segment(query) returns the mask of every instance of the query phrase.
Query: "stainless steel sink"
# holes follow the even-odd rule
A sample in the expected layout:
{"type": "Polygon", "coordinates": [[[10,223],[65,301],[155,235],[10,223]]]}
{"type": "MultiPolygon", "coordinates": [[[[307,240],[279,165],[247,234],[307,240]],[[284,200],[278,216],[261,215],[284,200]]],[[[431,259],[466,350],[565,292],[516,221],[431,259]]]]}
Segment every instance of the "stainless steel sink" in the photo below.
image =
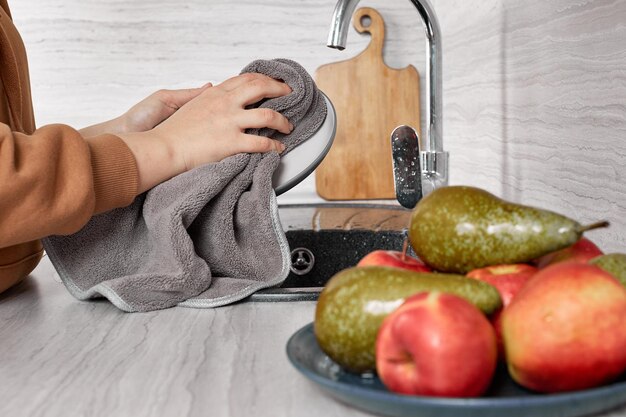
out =
{"type": "Polygon", "coordinates": [[[292,253],[291,272],[281,286],[262,290],[252,295],[249,301],[289,301],[316,300],[323,287],[332,276],[341,270],[353,266],[368,253],[376,249],[401,250],[406,237],[411,211],[401,207],[381,204],[324,204],[322,205],[285,205],[279,207],[280,216],[292,253]]]}

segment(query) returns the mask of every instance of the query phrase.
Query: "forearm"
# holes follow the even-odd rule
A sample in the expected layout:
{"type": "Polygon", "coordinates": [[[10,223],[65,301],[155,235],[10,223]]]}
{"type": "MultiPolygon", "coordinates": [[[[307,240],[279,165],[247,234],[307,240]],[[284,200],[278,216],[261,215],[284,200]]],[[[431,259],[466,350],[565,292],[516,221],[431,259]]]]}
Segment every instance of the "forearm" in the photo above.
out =
{"type": "Polygon", "coordinates": [[[144,132],[120,134],[119,136],[126,144],[133,154],[136,162],[138,175],[138,184],[137,193],[140,194],[169,179],[185,171],[185,166],[184,161],[181,161],[170,141],[163,137],[155,130],[144,132]]]}
{"type": "Polygon", "coordinates": [[[128,128],[124,115],[114,119],[80,129],[79,133],[84,137],[89,138],[105,134],[113,134],[119,137],[128,147],[132,153],[137,164],[138,182],[137,194],[143,193],[162,182],[182,172],[185,168],[176,163],[173,149],[168,145],[168,141],[161,138],[155,130],[140,132],[128,128]]]}

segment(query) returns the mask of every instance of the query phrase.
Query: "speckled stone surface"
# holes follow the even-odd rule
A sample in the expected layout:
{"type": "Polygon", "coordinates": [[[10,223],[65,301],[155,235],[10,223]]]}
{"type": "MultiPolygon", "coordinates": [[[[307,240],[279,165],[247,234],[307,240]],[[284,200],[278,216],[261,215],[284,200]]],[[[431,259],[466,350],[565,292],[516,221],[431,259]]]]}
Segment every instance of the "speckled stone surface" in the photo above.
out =
{"type": "Polygon", "coordinates": [[[313,268],[305,275],[297,275],[291,272],[281,287],[315,287],[322,286],[336,273],[342,270],[356,265],[360,259],[370,252],[378,249],[395,250],[401,250],[406,236],[406,231],[333,230],[316,231],[305,230],[287,232],[287,238],[292,251],[298,248],[306,248],[312,252],[315,260],[313,268]]]}
{"type": "MultiPolygon", "coordinates": [[[[408,232],[408,228],[411,211],[395,206],[345,204],[335,204],[326,206],[297,205],[280,208],[280,216],[292,254],[292,262],[296,262],[299,255],[303,256],[308,263],[314,258],[313,266],[305,275],[299,275],[291,272],[281,287],[285,288],[304,287],[321,287],[336,273],[346,268],[354,266],[368,253],[377,249],[401,251],[408,232]],[[304,248],[303,254],[297,253],[304,248]]],[[[414,254],[410,249],[409,254],[414,254]]]]}

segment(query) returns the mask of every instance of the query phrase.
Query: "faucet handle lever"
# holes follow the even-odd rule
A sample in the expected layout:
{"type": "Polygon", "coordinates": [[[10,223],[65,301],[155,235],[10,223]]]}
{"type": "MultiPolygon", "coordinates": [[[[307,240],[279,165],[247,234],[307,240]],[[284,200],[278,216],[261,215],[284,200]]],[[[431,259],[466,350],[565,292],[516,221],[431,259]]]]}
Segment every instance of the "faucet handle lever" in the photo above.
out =
{"type": "Polygon", "coordinates": [[[396,198],[402,206],[409,209],[413,209],[417,203],[422,197],[423,193],[422,188],[422,174],[418,133],[411,127],[406,125],[402,125],[394,129],[391,135],[391,142],[394,184],[396,194],[396,198]]]}

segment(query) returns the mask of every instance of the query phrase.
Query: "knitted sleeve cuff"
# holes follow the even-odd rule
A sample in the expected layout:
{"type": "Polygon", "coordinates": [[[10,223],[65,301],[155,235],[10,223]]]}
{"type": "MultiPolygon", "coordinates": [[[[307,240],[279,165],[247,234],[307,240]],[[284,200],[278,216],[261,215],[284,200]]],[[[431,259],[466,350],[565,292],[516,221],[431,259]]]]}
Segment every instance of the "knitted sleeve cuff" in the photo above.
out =
{"type": "Polygon", "coordinates": [[[95,205],[94,214],[101,213],[112,209],[126,206],[132,203],[137,194],[139,178],[136,161],[129,147],[117,136],[109,134],[105,134],[86,139],[90,148],[95,197],[95,205]]]}

